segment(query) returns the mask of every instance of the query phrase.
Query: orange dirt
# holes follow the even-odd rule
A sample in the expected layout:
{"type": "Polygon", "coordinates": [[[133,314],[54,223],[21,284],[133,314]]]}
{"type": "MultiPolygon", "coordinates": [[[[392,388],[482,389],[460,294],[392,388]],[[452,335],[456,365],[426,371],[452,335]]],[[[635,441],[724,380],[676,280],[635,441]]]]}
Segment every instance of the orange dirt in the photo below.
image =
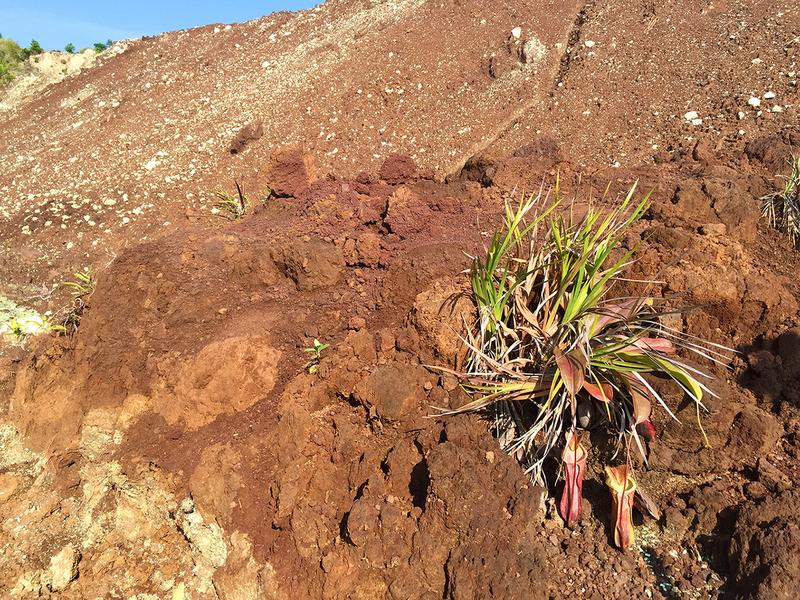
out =
{"type": "Polygon", "coordinates": [[[75,337],[41,336],[24,350],[3,345],[0,365],[0,597],[126,597],[257,598],[678,598],[781,598],[799,582],[797,500],[791,491],[800,481],[798,251],[760,218],[760,201],[800,140],[796,112],[800,15],[795,4],[775,2],[545,2],[512,4],[330,1],[317,9],[231,26],[212,26],[131,42],[125,52],[45,91],[40,98],[0,117],[0,293],[43,310],[62,306],[69,295],[51,285],[85,264],[98,269],[97,286],[75,337]],[[456,383],[423,365],[459,365],[461,318],[473,312],[463,271],[497,223],[505,197],[553,181],[558,173],[564,195],[578,198],[577,209],[611,182],[610,203],[634,181],[654,194],[652,207],[624,244],[643,244],[630,276],[659,279],[654,292],[675,305],[697,305],[679,324],[689,333],[738,348],[730,369],[704,365],[716,377],[705,425],[712,448],[705,448],[690,406],[657,380],[682,422],[655,421],[659,436],[639,477],[662,509],[661,521],[639,522],[641,546],[622,554],[610,546],[609,503],[596,462],[590,460],[582,521],[572,532],[561,526],[549,491],[533,485],[477,416],[431,418],[432,409],[464,402],[456,383]],[[240,222],[212,213],[214,190],[233,191],[236,178],[254,205],[240,222]],[[314,375],[306,367],[314,338],[330,344],[314,375]],[[747,99],[774,90],[758,115],[747,99]],[[701,125],[683,118],[698,111],[701,125]]]}

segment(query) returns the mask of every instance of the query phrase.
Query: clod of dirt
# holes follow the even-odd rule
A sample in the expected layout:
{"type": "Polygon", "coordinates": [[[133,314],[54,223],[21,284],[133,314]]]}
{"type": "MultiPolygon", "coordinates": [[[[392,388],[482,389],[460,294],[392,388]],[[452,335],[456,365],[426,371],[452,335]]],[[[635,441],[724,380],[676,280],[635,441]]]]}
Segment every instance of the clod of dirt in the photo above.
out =
{"type": "Polygon", "coordinates": [[[317,180],[315,161],[313,156],[296,147],[280,148],[271,154],[269,163],[266,168],[259,172],[257,179],[267,185],[274,196],[298,198],[317,180]]]}
{"type": "Polygon", "coordinates": [[[733,422],[726,451],[732,458],[739,461],[768,453],[774,448],[784,432],[780,421],[772,415],[758,407],[747,405],[736,416],[733,422]]]}
{"type": "Polygon", "coordinates": [[[236,135],[232,141],[229,150],[231,154],[237,154],[243,150],[251,142],[259,140],[263,135],[263,122],[259,120],[254,123],[249,124],[242,128],[236,135]]]}
{"type": "Polygon", "coordinates": [[[354,266],[377,267],[380,261],[381,244],[380,238],[377,234],[370,232],[362,232],[355,236],[347,238],[343,247],[343,252],[347,266],[354,266]]]}
{"type": "Polygon", "coordinates": [[[386,214],[383,222],[390,231],[403,237],[407,237],[421,230],[425,224],[425,216],[429,211],[428,207],[420,196],[405,186],[401,186],[392,193],[388,200],[386,214]]]}
{"type": "Polygon", "coordinates": [[[729,558],[734,577],[733,589],[736,598],[752,600],[787,600],[796,597],[796,591],[800,585],[800,510],[800,491],[790,490],[757,504],[750,504],[743,507],[737,520],[729,552],[729,558]]]}
{"type": "Polygon", "coordinates": [[[167,394],[158,395],[154,401],[154,410],[163,416],[169,424],[183,420],[190,429],[195,429],[212,421],[222,414],[230,414],[244,410],[271,391],[277,379],[281,352],[271,347],[266,338],[255,336],[229,338],[209,344],[200,351],[195,358],[183,364],[171,389],[167,394]]]}
{"type": "Polygon", "coordinates": [[[792,153],[792,145],[780,135],[762,135],[752,140],[745,145],[745,153],[750,160],[760,162],[773,174],[785,172],[789,169],[788,160],[792,153]]]}
{"type": "Polygon", "coordinates": [[[454,178],[463,181],[472,181],[477,182],[483,187],[490,187],[493,183],[493,178],[497,168],[494,160],[487,156],[483,155],[477,155],[469,158],[454,178]]]}
{"type": "Polygon", "coordinates": [[[421,337],[424,346],[432,348],[438,356],[449,364],[453,364],[457,355],[465,349],[460,334],[463,323],[470,323],[475,309],[471,301],[461,288],[449,280],[438,280],[433,286],[417,295],[412,312],[412,320],[421,337]]]}
{"type": "Polygon", "coordinates": [[[417,167],[413,159],[405,155],[395,154],[390,154],[381,166],[379,173],[379,178],[392,185],[395,185],[413,181],[417,172],[417,167]]]}
{"type": "Polygon", "coordinates": [[[399,421],[411,414],[419,405],[421,399],[425,396],[423,389],[427,374],[425,369],[418,366],[397,363],[393,363],[384,366],[380,366],[357,385],[355,394],[358,401],[368,408],[374,408],[378,416],[393,421],[399,421]]]}
{"type": "Polygon", "coordinates": [[[298,290],[307,291],[328,287],[337,284],[341,277],[344,261],[341,250],[334,245],[319,239],[293,242],[275,252],[274,259],[285,275],[295,282],[298,290]]]}

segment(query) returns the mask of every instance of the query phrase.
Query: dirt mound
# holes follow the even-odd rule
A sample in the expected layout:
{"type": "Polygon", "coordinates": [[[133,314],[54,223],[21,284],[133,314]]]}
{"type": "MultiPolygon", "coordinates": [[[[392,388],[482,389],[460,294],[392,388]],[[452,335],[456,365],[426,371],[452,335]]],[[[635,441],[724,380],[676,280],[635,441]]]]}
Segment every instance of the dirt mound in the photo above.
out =
{"type": "Polygon", "coordinates": [[[28,59],[28,67],[25,73],[14,80],[10,86],[2,90],[0,97],[0,112],[18,110],[25,104],[33,100],[48,87],[62,81],[96,65],[98,61],[104,60],[124,52],[129,41],[116,42],[106,51],[99,53],[92,49],[77,53],[50,51],[35,55],[28,59]]]}
{"type": "MultiPolygon", "coordinates": [[[[666,270],[660,293],[703,305],[683,321],[689,333],[740,345],[746,356],[729,372],[712,366],[721,398],[711,401],[706,427],[713,448],[705,448],[688,405],[677,412],[682,423],[656,422],[660,435],[643,478],[663,509],[662,521],[642,524],[640,551],[622,554],[611,549],[605,523],[610,501],[597,479],[588,481],[584,520],[574,532],[563,528],[544,490],[533,487],[515,462],[501,452],[486,424],[474,416],[440,420],[428,418],[431,406],[454,406],[464,401],[455,383],[421,365],[458,363],[457,331],[470,301],[459,299],[468,254],[480,247],[482,235],[472,224],[496,222],[507,188],[475,182],[470,168],[449,184],[435,184],[393,157],[394,184],[372,177],[307,180],[296,197],[270,199],[239,222],[185,225],[176,233],[130,248],[103,271],[75,339],[42,339],[30,355],[9,364],[18,372],[6,420],[38,454],[22,454],[5,464],[2,545],[9,548],[25,526],[24,543],[6,557],[3,593],[22,595],[63,587],[74,598],[106,593],[172,593],[182,586],[195,597],[360,598],[672,597],[680,591],[715,598],[726,581],[734,593],[770,593],[796,574],[791,565],[770,571],[771,553],[755,562],[747,548],[766,547],[758,525],[800,475],[792,465],[800,448],[793,424],[799,413],[786,383],[776,393],[789,401],[765,403],[758,373],[783,360],[790,369],[799,290],[791,274],[799,255],[757,218],[764,177],[736,158],[688,152],[668,165],[619,174],[615,184],[622,190],[635,178],[656,190],[650,215],[626,243],[647,242],[633,274],[666,270]],[[313,375],[305,368],[314,338],[330,343],[313,375]],[[781,333],[773,347],[750,351],[746,345],[781,333]],[[42,508],[19,523],[15,518],[34,498],[42,508]],[[784,273],[771,267],[781,259],[784,273]]],[[[523,153],[491,163],[493,180],[544,177],[553,164],[538,153],[523,153]]],[[[562,161],[562,190],[570,194],[580,178],[562,161]]],[[[580,183],[583,195],[607,177],[580,183]]],[[[791,534],[794,522],[787,511],[781,530],[791,534]]],[[[6,449],[20,446],[13,435],[4,441],[6,449]]]]}

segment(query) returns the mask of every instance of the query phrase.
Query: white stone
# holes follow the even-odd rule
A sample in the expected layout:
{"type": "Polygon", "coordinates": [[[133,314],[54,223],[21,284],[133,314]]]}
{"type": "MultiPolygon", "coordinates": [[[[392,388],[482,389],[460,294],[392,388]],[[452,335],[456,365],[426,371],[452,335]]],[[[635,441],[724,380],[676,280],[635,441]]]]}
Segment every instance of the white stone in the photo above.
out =
{"type": "Polygon", "coordinates": [[[760,99],[756,97],[752,97],[748,100],[748,104],[752,107],[759,107],[761,103],[760,99]]]}
{"type": "Polygon", "coordinates": [[[698,118],[699,114],[695,111],[691,111],[684,114],[684,119],[688,121],[693,121],[693,120],[698,118]]]}
{"type": "Polygon", "coordinates": [[[783,112],[783,107],[779,105],[775,105],[771,109],[773,113],[778,113],[783,112]]]}
{"type": "Polygon", "coordinates": [[[593,48],[595,45],[595,41],[591,40],[586,40],[584,43],[585,47],[589,48],[593,48]]]}
{"type": "Polygon", "coordinates": [[[516,39],[520,39],[521,37],[522,31],[521,27],[514,27],[511,31],[511,35],[516,39]]]}
{"type": "Polygon", "coordinates": [[[776,97],[776,93],[773,91],[767,91],[767,92],[763,94],[763,98],[769,100],[769,99],[773,99],[776,97]]]}
{"type": "Polygon", "coordinates": [[[691,122],[692,125],[697,126],[701,125],[703,121],[701,118],[695,118],[697,119],[693,119],[691,122]]]}
{"type": "Polygon", "coordinates": [[[60,591],[66,588],[72,580],[78,576],[77,565],[80,559],[80,554],[73,546],[67,545],[57,554],[50,559],[49,573],[51,581],[50,586],[53,591],[60,591]]]}

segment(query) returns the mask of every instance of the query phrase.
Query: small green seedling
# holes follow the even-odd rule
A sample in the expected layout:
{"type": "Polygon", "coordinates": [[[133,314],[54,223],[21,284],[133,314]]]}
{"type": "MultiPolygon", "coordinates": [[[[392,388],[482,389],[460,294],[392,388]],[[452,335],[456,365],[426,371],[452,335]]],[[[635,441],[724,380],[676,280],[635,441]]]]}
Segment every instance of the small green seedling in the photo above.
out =
{"type": "Polygon", "coordinates": [[[93,270],[89,267],[86,267],[81,271],[74,273],[74,281],[68,281],[62,282],[63,286],[71,288],[72,292],[73,298],[84,298],[88,296],[93,292],[95,283],[93,270]]]}
{"type": "Polygon", "coordinates": [[[226,215],[229,220],[236,221],[242,218],[250,208],[251,204],[248,198],[243,192],[239,183],[235,181],[236,191],[236,195],[230,195],[221,191],[213,192],[218,199],[216,206],[219,209],[226,215]]]}
{"type": "Polygon", "coordinates": [[[305,367],[311,375],[317,372],[321,358],[322,352],[329,347],[329,344],[320,342],[318,339],[314,339],[313,346],[304,349],[305,352],[311,354],[311,359],[305,366],[305,367]]]}

